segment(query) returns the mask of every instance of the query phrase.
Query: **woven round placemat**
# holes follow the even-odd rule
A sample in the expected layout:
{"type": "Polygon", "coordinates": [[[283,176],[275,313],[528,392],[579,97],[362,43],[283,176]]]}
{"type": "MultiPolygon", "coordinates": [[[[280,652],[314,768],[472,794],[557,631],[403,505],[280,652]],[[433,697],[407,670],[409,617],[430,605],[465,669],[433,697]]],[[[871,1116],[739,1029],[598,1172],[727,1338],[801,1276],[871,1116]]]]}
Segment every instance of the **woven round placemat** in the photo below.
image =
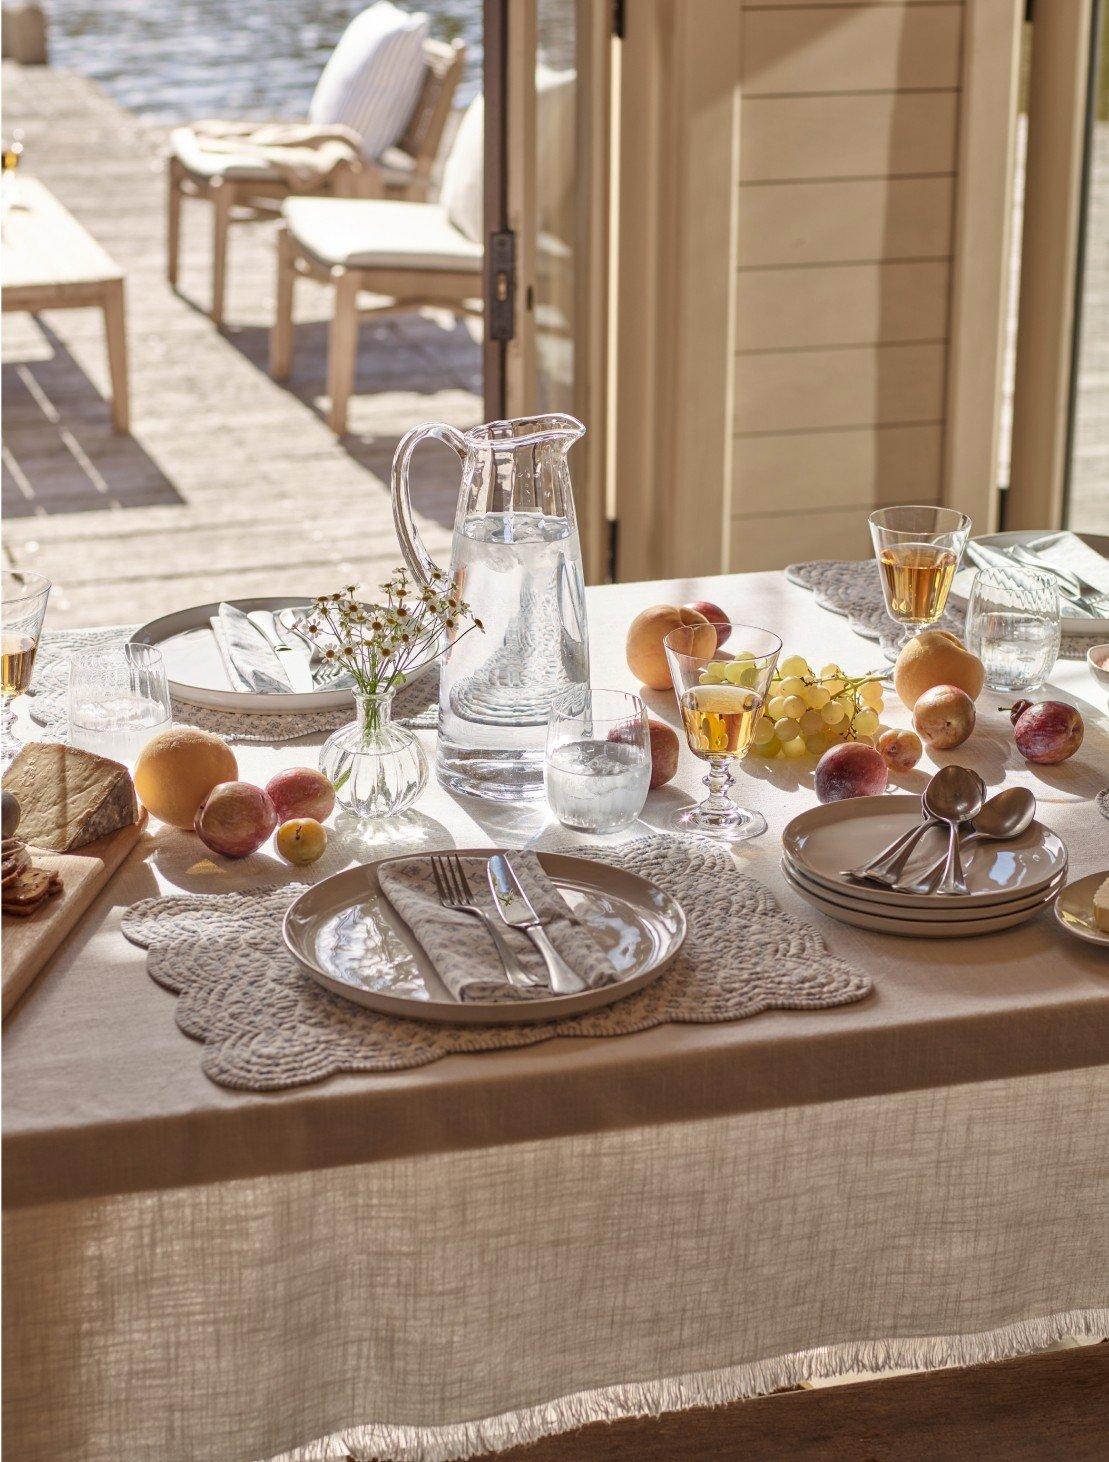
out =
{"type": "Polygon", "coordinates": [[[690,921],[687,939],[675,963],[652,984],[610,1007],[549,1024],[510,1026],[446,1026],[378,1014],[324,991],[285,948],[281,932],[282,917],[303,886],[207,897],[175,896],[140,901],[126,912],[122,929],[130,941],[147,948],[149,977],[177,995],[176,1020],[183,1033],[203,1043],[202,1069],[215,1083],[238,1090],[274,1090],[313,1082],[341,1072],[384,1072],[427,1064],[448,1054],[536,1044],[560,1036],[619,1036],[667,1023],[707,1023],[736,1020],[770,1009],[814,1009],[856,1002],[870,994],[871,981],[831,954],[815,929],[784,912],[767,889],[741,872],[726,849],[707,840],[648,836],[614,848],[576,847],[575,852],[647,877],[680,900],[690,921]]]}

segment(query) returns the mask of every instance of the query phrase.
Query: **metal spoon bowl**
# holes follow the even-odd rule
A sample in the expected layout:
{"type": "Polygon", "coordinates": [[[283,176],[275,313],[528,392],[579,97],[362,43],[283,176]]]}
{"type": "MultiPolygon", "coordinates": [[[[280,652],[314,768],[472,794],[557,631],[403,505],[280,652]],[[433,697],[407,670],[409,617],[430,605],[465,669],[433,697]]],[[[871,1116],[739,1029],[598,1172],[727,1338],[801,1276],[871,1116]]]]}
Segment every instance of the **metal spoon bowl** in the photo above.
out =
{"type": "Polygon", "coordinates": [[[959,850],[959,823],[976,818],[985,802],[985,785],[980,776],[971,769],[950,765],[941,769],[929,783],[922,798],[925,811],[948,826],[948,850],[943,872],[936,891],[942,894],[968,893],[959,850]]]}
{"type": "MultiPolygon", "coordinates": [[[[1032,824],[1037,808],[1036,800],[1029,788],[1013,787],[997,793],[986,801],[975,818],[973,829],[962,841],[962,848],[977,842],[1010,840],[1019,836],[1032,824]]],[[[932,893],[947,861],[942,858],[921,877],[909,885],[899,885],[907,891],[918,893],[932,893]]]]}

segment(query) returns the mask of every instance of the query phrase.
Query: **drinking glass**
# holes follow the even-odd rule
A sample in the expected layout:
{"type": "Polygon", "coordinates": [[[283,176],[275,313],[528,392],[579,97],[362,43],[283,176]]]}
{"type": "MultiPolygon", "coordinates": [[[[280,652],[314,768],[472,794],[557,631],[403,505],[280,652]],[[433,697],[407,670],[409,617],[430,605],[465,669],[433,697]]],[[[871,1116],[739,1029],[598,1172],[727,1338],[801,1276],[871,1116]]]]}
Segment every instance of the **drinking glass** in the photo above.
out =
{"type": "Polygon", "coordinates": [[[1059,654],[1061,628],[1057,582],[1049,575],[1030,570],[991,567],[977,570],[971,588],[966,614],[965,645],[982,660],[989,688],[1001,692],[1029,691],[1041,685],[1051,671],[1059,654]]]}
{"type": "Polygon", "coordinates": [[[903,630],[902,643],[941,618],[972,522],[966,515],[949,508],[933,506],[903,506],[878,509],[868,517],[875,556],[878,561],[887,613],[903,630]]]}
{"type": "Polygon", "coordinates": [[[70,661],[68,698],[69,744],[123,763],[133,763],[148,740],[157,732],[171,725],[171,701],[162,653],[152,645],[130,644],[118,647],[75,654],[70,661]]]}
{"type": "Polygon", "coordinates": [[[551,809],[562,825],[576,831],[605,834],[619,831],[634,823],[643,807],[649,788],[652,761],[646,708],[639,696],[621,691],[577,687],[558,696],[549,714],[544,766],[546,793],[551,809]]]}
{"type": "Polygon", "coordinates": [[[0,626],[0,682],[3,704],[1,734],[3,746],[3,765],[7,765],[22,747],[16,734],[13,701],[28,688],[51,587],[50,582],[42,575],[30,570],[5,570],[2,574],[2,622],[0,626]]]}
{"type": "Polygon", "coordinates": [[[734,782],[731,767],[746,756],[755,726],[763,711],[782,644],[776,634],[751,626],[734,624],[715,627],[717,633],[707,633],[704,625],[683,626],[670,632],[663,641],[689,747],[695,755],[710,765],[703,782],[709,793],[700,804],[676,817],[678,827],[737,842],[765,833],[767,824],[763,815],[737,806],[729,793],[734,782]],[[729,649],[709,648],[713,641],[729,641],[729,649]]]}

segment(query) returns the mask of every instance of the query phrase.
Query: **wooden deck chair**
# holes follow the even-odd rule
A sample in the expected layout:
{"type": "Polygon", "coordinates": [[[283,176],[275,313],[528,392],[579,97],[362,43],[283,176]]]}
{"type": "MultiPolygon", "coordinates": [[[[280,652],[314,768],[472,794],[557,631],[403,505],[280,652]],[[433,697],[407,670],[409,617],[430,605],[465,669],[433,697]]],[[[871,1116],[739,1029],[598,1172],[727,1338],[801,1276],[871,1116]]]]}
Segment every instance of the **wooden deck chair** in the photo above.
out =
{"type": "MultiPolygon", "coordinates": [[[[211,316],[217,326],[223,322],[229,232],[231,224],[274,217],[293,190],[279,170],[254,157],[205,151],[191,127],[180,127],[171,134],[167,171],[167,280],[175,288],[178,280],[182,198],[199,198],[214,205],[211,316]]],[[[425,38],[422,42],[423,68],[415,100],[396,139],[371,158],[364,158],[362,170],[338,169],[331,180],[330,192],[337,196],[355,195],[423,200],[428,194],[431,175],[465,62],[465,45],[458,40],[448,44],[425,38]]]]}

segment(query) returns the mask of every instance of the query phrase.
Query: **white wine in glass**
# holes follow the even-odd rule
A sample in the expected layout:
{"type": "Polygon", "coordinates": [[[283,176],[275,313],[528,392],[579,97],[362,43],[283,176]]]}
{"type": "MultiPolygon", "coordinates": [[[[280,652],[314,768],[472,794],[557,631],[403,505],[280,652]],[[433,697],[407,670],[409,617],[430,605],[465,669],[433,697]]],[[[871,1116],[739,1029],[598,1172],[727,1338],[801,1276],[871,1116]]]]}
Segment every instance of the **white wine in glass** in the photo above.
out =
{"type": "MultiPolygon", "coordinates": [[[[931,505],[884,507],[869,515],[869,524],[875,556],[878,562],[886,610],[890,618],[903,629],[902,642],[941,619],[971,525],[969,517],[953,509],[931,505]]],[[[896,648],[886,652],[895,658],[896,648]]]]}
{"type": "Polygon", "coordinates": [[[688,744],[695,755],[705,761],[716,755],[742,759],[750,745],[755,725],[762,713],[764,698],[750,690],[724,685],[704,685],[687,690],[681,698],[680,707],[688,744]]]}
{"type": "Polygon", "coordinates": [[[16,697],[25,692],[30,684],[37,647],[51,587],[50,581],[32,570],[10,569],[2,572],[2,627],[0,631],[0,687],[3,710],[0,728],[3,762],[5,767],[20,749],[12,706],[16,697]]]}

